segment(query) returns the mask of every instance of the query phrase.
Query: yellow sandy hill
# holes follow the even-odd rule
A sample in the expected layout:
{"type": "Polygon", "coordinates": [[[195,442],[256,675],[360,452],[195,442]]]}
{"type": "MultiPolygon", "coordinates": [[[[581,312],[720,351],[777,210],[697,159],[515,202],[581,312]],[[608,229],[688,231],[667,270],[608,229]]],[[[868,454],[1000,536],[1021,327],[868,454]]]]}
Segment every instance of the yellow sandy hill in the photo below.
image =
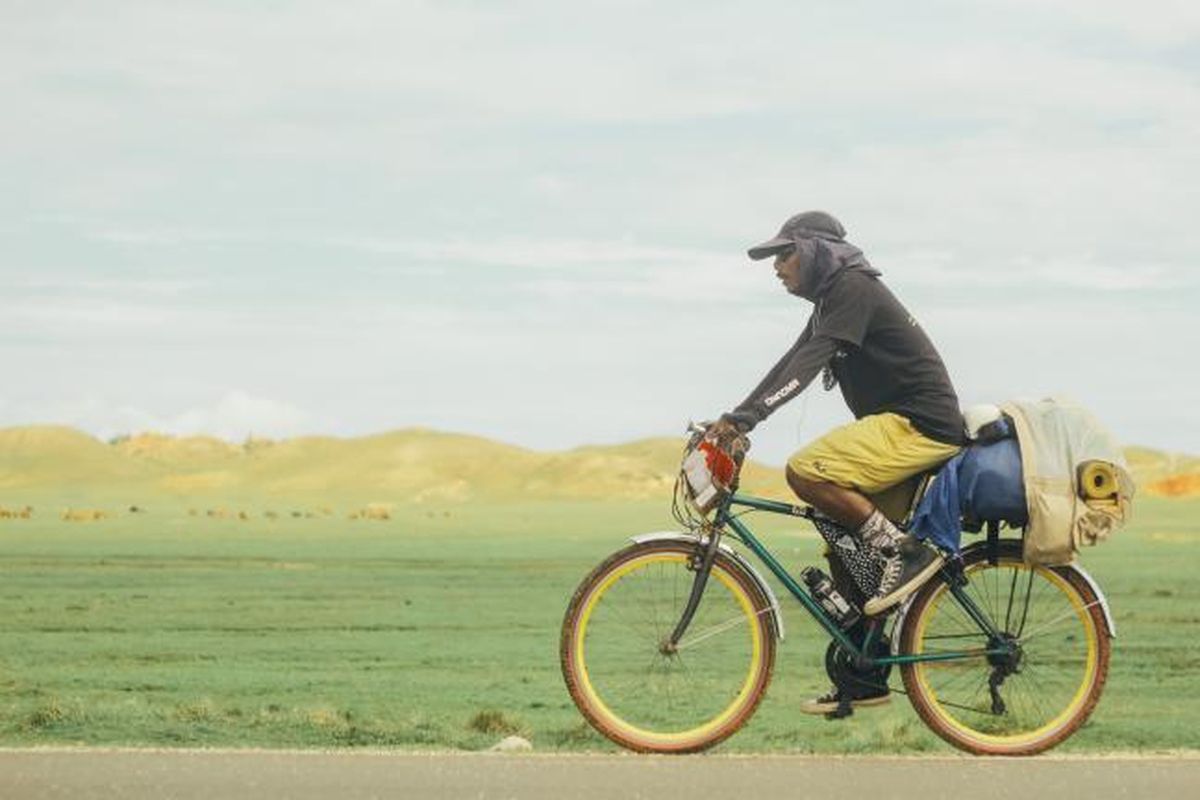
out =
{"type": "Polygon", "coordinates": [[[125,457],[112,447],[81,431],[62,426],[26,426],[0,429],[0,488],[24,488],[79,484],[109,485],[114,483],[137,482],[147,479],[151,471],[125,457]]]}
{"type": "Polygon", "coordinates": [[[245,448],[214,437],[202,436],[175,437],[157,433],[142,433],[115,441],[112,446],[119,452],[134,459],[141,459],[163,465],[193,469],[226,462],[244,454],[245,448]]]}
{"type": "MultiPolygon", "coordinates": [[[[436,503],[525,498],[666,499],[674,482],[683,443],[682,438],[650,438],[618,445],[581,447],[561,452],[539,452],[474,436],[411,428],[361,438],[305,437],[277,441],[253,440],[238,445],[205,436],[179,437],[146,432],[107,444],[68,427],[33,426],[0,430],[0,489],[70,489],[119,486],[147,494],[293,498],[313,504],[330,497],[358,504],[383,499],[401,502],[436,503]]],[[[1133,447],[1126,453],[1140,488],[1148,494],[1171,497],[1200,495],[1200,459],[1133,447]]],[[[781,469],[748,461],[742,476],[742,488],[751,494],[790,499],[781,469]]]]}
{"type": "Polygon", "coordinates": [[[513,473],[520,473],[536,455],[530,451],[478,437],[413,429],[354,439],[311,437],[282,441],[253,453],[246,461],[242,474],[249,483],[274,494],[294,494],[332,489],[374,496],[384,493],[391,495],[444,491],[456,496],[464,496],[463,485],[482,490],[509,491],[518,485],[513,473]]]}

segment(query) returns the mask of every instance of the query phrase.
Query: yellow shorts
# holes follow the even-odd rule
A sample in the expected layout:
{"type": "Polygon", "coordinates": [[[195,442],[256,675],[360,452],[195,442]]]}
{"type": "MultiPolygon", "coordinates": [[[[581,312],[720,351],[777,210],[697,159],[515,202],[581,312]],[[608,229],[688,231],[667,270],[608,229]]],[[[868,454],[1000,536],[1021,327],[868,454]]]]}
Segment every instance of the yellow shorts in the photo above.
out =
{"type": "Polygon", "coordinates": [[[932,468],[956,455],[960,446],[942,443],[924,436],[904,417],[891,412],[865,417],[847,425],[837,428],[806,446],[789,459],[788,466],[802,477],[815,481],[829,482],[867,494],[875,494],[914,475],[932,468]]]}

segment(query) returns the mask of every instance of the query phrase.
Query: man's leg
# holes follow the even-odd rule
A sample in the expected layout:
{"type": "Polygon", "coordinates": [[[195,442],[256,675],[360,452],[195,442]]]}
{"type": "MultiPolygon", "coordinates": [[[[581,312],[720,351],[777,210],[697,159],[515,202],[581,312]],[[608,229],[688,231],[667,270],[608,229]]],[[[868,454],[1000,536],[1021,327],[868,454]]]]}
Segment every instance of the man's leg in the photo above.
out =
{"type": "MultiPolygon", "coordinates": [[[[801,475],[789,465],[785,473],[788,484],[799,498],[852,531],[858,531],[877,510],[872,502],[858,491],[840,486],[828,481],[817,480],[801,475]]],[[[836,712],[841,706],[841,689],[835,686],[826,693],[801,703],[799,711],[807,714],[824,715],[836,712]]],[[[891,700],[887,687],[880,687],[878,691],[859,691],[851,701],[851,707],[857,709],[887,704],[891,700]]]]}
{"type": "Polygon", "coordinates": [[[876,593],[864,606],[864,612],[870,615],[879,614],[903,600],[937,572],[942,562],[941,556],[896,528],[862,492],[877,492],[951,457],[959,448],[928,439],[915,430],[909,421],[895,414],[883,414],[864,418],[835,430],[796,453],[788,462],[787,477],[789,484],[800,497],[855,532],[860,540],[878,550],[885,556],[883,580],[876,593]]]}
{"type": "Polygon", "coordinates": [[[873,615],[886,610],[917,589],[940,568],[942,561],[940,556],[901,531],[877,509],[869,499],[857,491],[829,482],[815,481],[799,474],[789,466],[786,472],[788,483],[800,498],[855,533],[857,538],[886,555],[883,580],[875,596],[869,598],[864,607],[866,613],[873,615]]]}
{"type": "MultiPolygon", "coordinates": [[[[941,557],[900,531],[880,512],[866,495],[851,486],[865,486],[876,492],[937,463],[927,455],[919,456],[916,465],[886,463],[888,458],[897,455],[890,429],[894,421],[868,418],[834,431],[795,454],[789,461],[785,474],[789,485],[799,498],[855,533],[858,539],[890,556],[884,564],[884,579],[875,596],[869,599],[864,609],[868,614],[880,613],[920,586],[940,568],[941,557]]],[[[827,714],[841,708],[841,689],[835,686],[830,692],[801,704],[800,711],[811,714],[827,714]]],[[[863,692],[850,701],[853,708],[879,705],[889,701],[888,689],[883,688],[877,693],[863,692]]]]}
{"type": "Polygon", "coordinates": [[[876,510],[874,504],[866,497],[856,490],[843,487],[831,482],[815,480],[804,476],[797,472],[789,465],[786,469],[786,479],[795,494],[802,500],[851,530],[858,530],[876,510]]]}

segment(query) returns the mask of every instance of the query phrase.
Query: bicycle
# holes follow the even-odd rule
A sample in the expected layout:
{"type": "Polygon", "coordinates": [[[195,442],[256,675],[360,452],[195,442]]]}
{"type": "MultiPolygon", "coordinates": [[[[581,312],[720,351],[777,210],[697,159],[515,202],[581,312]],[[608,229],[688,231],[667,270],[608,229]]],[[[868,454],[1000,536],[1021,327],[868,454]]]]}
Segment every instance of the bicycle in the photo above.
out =
{"type": "MultiPolygon", "coordinates": [[[[631,536],[632,544],[610,555],[583,580],[570,601],[563,624],[559,659],[571,698],[591,725],[614,743],[638,752],[687,753],[708,749],[732,735],[749,720],[766,694],[784,627],[780,603],[770,585],[749,559],[723,539],[735,539],[758,558],[831,638],[824,663],[843,700],[831,718],[851,714],[850,699],[870,689],[887,688],[892,666],[899,666],[905,693],[922,721],[949,744],[975,754],[1030,755],[1048,750],[1072,735],[1088,718],[1103,692],[1115,628],[1107,602],[1097,583],[1080,566],[1029,566],[1022,558],[1020,538],[1000,537],[1000,521],[986,521],[987,537],[948,558],[942,570],[896,609],[849,624],[835,616],[786,569],[740,518],[754,510],[808,519],[826,532],[837,526],[810,507],[739,494],[736,490],[737,465],[724,465],[724,483],[709,470],[716,492],[689,479],[686,467],[703,448],[703,429],[693,427],[676,493],[692,513],[676,516],[686,530],[631,536]]],[[[828,555],[837,588],[852,595],[836,552],[828,555]]]]}

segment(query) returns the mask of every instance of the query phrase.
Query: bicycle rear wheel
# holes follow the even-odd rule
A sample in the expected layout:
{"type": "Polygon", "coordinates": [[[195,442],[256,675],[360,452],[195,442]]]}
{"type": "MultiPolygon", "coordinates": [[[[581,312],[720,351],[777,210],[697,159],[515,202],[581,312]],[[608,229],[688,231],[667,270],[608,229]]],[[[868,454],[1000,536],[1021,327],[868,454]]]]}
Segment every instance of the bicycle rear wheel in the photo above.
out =
{"type": "MultiPolygon", "coordinates": [[[[1000,632],[1002,639],[1014,645],[1011,657],[981,655],[970,658],[907,664],[902,667],[903,680],[915,710],[932,730],[956,747],[976,754],[1029,755],[1045,751],[1071,736],[1086,720],[1099,700],[1107,675],[1110,652],[1109,633],[1098,598],[1082,575],[1069,567],[1031,567],[1023,562],[1019,542],[1008,540],[1002,543],[996,565],[989,563],[985,546],[969,547],[963,554],[966,592],[1000,632]]],[[[996,645],[969,616],[950,591],[944,574],[919,589],[905,618],[900,636],[901,653],[913,654],[994,649],[996,645]]]]}
{"type": "Polygon", "coordinates": [[[620,745],[641,752],[680,753],[704,750],[727,738],[750,718],[767,689],[774,663],[775,639],[770,605],[748,573],[725,553],[718,553],[699,608],[676,651],[663,647],[686,605],[695,573],[691,567],[698,546],[683,542],[661,541],[638,544],[621,550],[599,565],[579,586],[567,610],[562,629],[560,656],[566,686],[579,710],[599,732],[620,745]]]}

